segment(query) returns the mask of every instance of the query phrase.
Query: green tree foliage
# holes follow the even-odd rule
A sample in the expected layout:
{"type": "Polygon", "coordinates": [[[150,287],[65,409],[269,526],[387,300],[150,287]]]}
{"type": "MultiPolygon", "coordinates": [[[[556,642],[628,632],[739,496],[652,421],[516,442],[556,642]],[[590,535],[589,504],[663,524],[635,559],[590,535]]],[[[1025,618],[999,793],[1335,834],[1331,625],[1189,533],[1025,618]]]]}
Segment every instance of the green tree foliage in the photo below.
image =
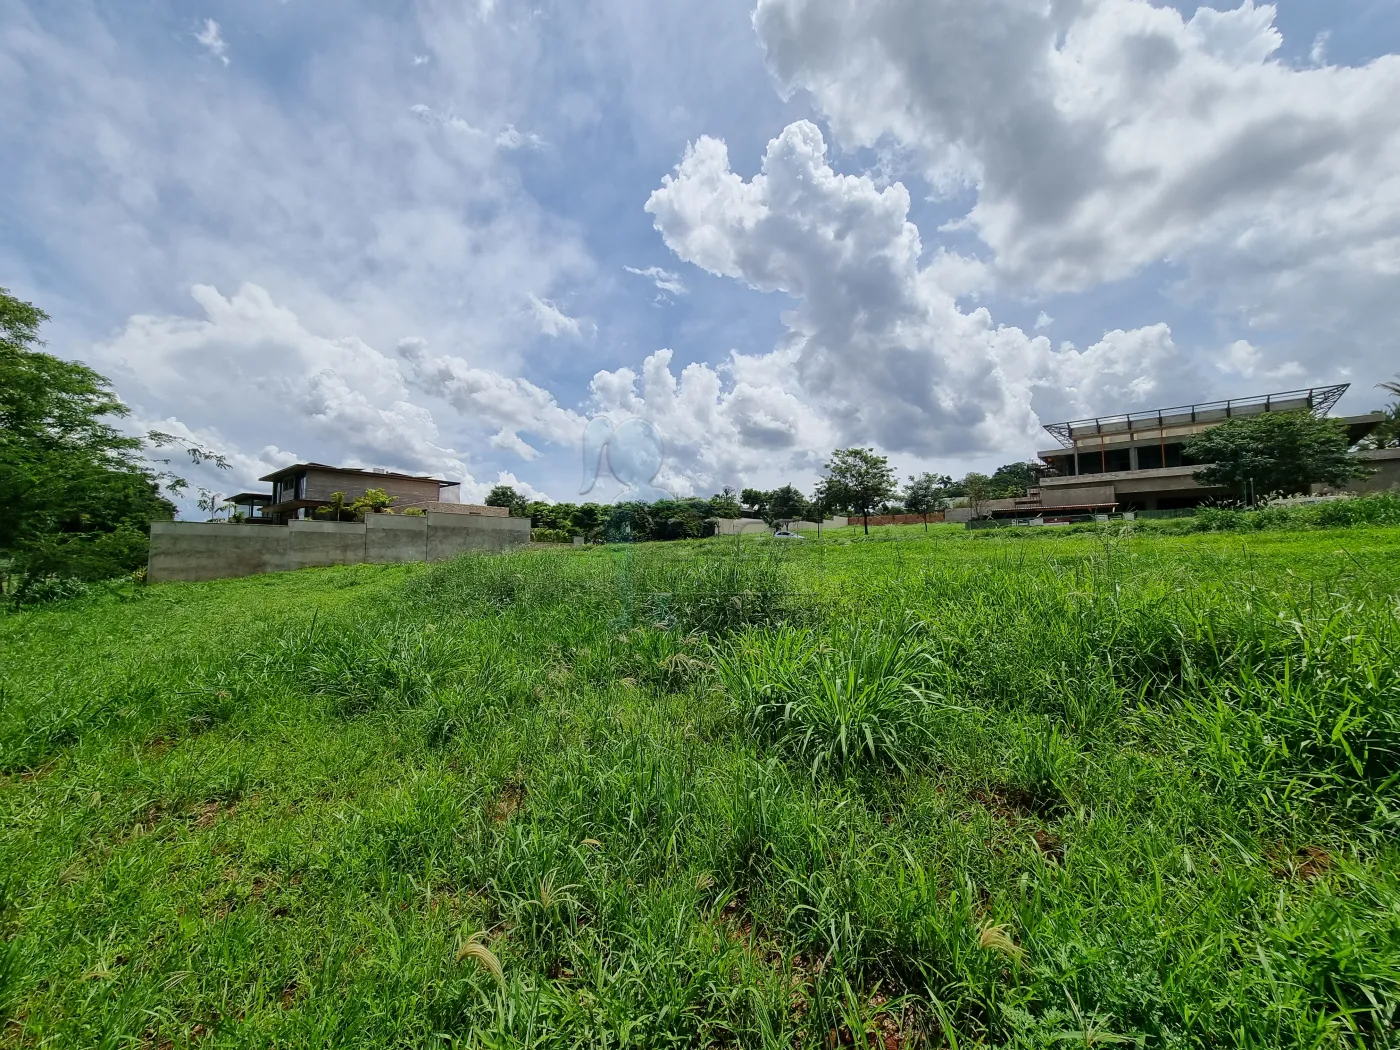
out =
{"type": "Polygon", "coordinates": [[[711,513],[714,518],[736,519],[742,517],[742,509],[739,497],[732,487],[726,486],[721,492],[712,496],[710,500],[711,513]]]}
{"type": "Polygon", "coordinates": [[[998,467],[990,477],[993,493],[990,498],[1018,498],[1026,496],[1029,489],[1037,487],[1041,478],[1045,476],[1048,469],[1045,465],[1035,462],[1016,462],[998,467]]]}
{"type": "Polygon", "coordinates": [[[1377,384],[1378,388],[1385,390],[1397,399],[1384,409],[1386,419],[1370,436],[1377,447],[1386,448],[1400,445],[1400,374],[1397,374],[1396,379],[1377,384]]]}
{"type": "Polygon", "coordinates": [[[996,490],[991,477],[981,473],[971,472],[962,479],[960,485],[968,501],[974,518],[981,516],[985,503],[996,497],[996,490]]]}
{"type": "Polygon", "coordinates": [[[574,506],[571,515],[572,534],[582,536],[589,541],[601,537],[602,529],[607,516],[607,508],[597,503],[587,503],[580,505],[574,506]]]}
{"type": "Polygon", "coordinates": [[[362,519],[372,513],[393,513],[392,508],[397,499],[380,488],[367,488],[351,505],[350,509],[357,519],[362,519]]]}
{"type": "Polygon", "coordinates": [[[925,472],[918,475],[910,475],[901,495],[908,512],[923,515],[926,532],[928,527],[928,515],[943,509],[946,504],[945,493],[952,480],[949,476],[925,472]]]}
{"type": "Polygon", "coordinates": [[[763,490],[746,487],[741,491],[740,498],[743,508],[751,512],[758,517],[763,518],[766,513],[766,509],[769,493],[763,490]]]}
{"type": "Polygon", "coordinates": [[[346,500],[346,495],[342,490],[330,494],[328,506],[317,508],[314,512],[314,517],[319,520],[340,521],[355,521],[356,514],[346,500]]]}
{"type": "Polygon", "coordinates": [[[824,465],[827,473],[818,484],[819,499],[823,506],[842,509],[850,513],[862,515],[865,531],[868,536],[868,518],[870,511],[893,496],[897,485],[896,476],[886,457],[878,455],[872,448],[835,449],[830,461],[824,465]]]}
{"type": "Polygon", "coordinates": [[[137,569],[145,560],[147,526],[151,520],[173,518],[175,507],[161,492],[161,481],[178,481],[172,475],[155,473],[141,458],[142,439],[121,433],[109,421],[128,413],[104,377],[81,363],[65,361],[40,350],[39,330],[48,315],[31,304],[16,299],[0,287],[0,564],[21,589],[47,577],[102,579],[137,569]]]}
{"type": "Polygon", "coordinates": [[[1252,493],[1289,495],[1308,492],[1314,482],[1340,486],[1370,472],[1348,448],[1345,426],[1336,420],[1317,417],[1307,412],[1268,413],[1228,420],[1207,430],[1187,443],[1183,452],[1196,462],[1210,464],[1194,473],[1197,481],[1204,485],[1229,487],[1242,498],[1252,493]]]}
{"type": "Polygon", "coordinates": [[[696,497],[662,500],[653,503],[625,502],[601,509],[606,513],[601,532],[603,537],[610,542],[659,541],[702,537],[712,532],[711,519],[734,517],[736,504],[732,491],[707,499],[696,497]]]}
{"type": "Polygon", "coordinates": [[[493,488],[484,501],[486,506],[507,508],[512,517],[523,517],[528,516],[528,502],[511,485],[499,484],[493,488]]]}
{"type": "Polygon", "coordinates": [[[804,519],[812,512],[811,505],[803,493],[791,484],[787,484],[766,494],[763,518],[770,527],[776,527],[778,523],[804,519]]]}

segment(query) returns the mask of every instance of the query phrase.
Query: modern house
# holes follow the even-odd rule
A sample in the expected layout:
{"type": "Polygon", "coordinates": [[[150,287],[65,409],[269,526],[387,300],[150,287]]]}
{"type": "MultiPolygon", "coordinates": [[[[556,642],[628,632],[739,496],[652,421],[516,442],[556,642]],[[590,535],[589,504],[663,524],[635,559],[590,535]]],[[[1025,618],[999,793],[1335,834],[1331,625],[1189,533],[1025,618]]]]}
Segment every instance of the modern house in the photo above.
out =
{"type": "Polygon", "coordinates": [[[316,509],[330,505],[332,493],[343,492],[345,503],[349,505],[371,488],[382,490],[395,499],[394,510],[412,507],[437,510],[443,504],[459,505],[460,484],[436,478],[416,476],[383,470],[338,467],[315,463],[299,463],[281,469],[259,479],[273,484],[270,502],[263,507],[262,514],[279,523],[312,517],[316,509]]]}
{"type": "MultiPolygon", "coordinates": [[[[981,508],[983,517],[1061,519],[1080,515],[1182,509],[1233,497],[1232,491],[1201,485],[1193,476],[1204,464],[1193,461],[1184,448],[1193,437],[1226,420],[1272,412],[1305,411],[1324,417],[1337,403],[1350,384],[1336,385],[1048,424],[1045,429],[1059,441],[1059,447],[1036,453],[1053,471],[1023,498],[990,501],[981,508]]],[[[1356,491],[1382,490],[1400,481],[1400,450],[1388,449],[1361,453],[1375,468],[1374,476],[1349,487],[1356,491]]],[[[1342,417],[1350,443],[1359,442],[1386,418],[1380,413],[1342,417]]]]}
{"type": "Polygon", "coordinates": [[[245,522],[258,524],[273,523],[273,518],[265,512],[274,497],[269,493],[242,492],[228,497],[224,502],[232,507],[232,513],[241,515],[245,522]]]}

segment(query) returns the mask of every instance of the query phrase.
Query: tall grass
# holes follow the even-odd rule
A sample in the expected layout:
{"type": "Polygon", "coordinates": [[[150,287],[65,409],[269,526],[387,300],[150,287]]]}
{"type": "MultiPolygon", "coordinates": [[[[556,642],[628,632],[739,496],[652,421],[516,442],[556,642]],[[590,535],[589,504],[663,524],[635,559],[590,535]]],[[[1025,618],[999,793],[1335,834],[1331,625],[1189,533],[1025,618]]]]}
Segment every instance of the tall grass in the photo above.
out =
{"type": "Polygon", "coordinates": [[[144,590],[138,599],[99,596],[0,618],[0,1039],[5,1046],[1062,1046],[1384,1046],[1395,1042],[1399,996],[1400,546],[1393,531],[1087,535],[1034,544],[918,530],[894,542],[843,536],[780,549],[755,541],[528,552],[431,566],[365,566],[144,590]]]}

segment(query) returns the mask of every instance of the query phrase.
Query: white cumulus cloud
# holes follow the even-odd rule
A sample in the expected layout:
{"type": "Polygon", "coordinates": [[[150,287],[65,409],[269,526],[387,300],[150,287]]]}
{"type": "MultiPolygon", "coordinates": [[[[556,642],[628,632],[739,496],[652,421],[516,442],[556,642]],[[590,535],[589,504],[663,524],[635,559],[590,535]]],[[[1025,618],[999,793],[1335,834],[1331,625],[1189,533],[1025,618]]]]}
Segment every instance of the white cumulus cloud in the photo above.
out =
{"type": "Polygon", "coordinates": [[[1186,271],[1184,290],[1235,323],[1279,329],[1320,362],[1343,351],[1380,372],[1384,367],[1381,334],[1400,323],[1400,296],[1393,295],[1400,259],[1400,56],[1389,53],[1360,66],[1325,65],[1326,34],[1313,47],[1313,67],[1298,68],[1280,59],[1274,6],[1245,1],[1227,11],[1202,6],[1187,18],[1175,6],[1141,0],[991,0],[971,7],[962,0],[758,0],[753,21],[782,90],[805,93],[825,114],[843,147],[897,147],[943,194],[976,193],[963,225],[989,247],[991,272],[1009,287],[1048,292],[1092,288],[1166,261],[1186,271]]]}

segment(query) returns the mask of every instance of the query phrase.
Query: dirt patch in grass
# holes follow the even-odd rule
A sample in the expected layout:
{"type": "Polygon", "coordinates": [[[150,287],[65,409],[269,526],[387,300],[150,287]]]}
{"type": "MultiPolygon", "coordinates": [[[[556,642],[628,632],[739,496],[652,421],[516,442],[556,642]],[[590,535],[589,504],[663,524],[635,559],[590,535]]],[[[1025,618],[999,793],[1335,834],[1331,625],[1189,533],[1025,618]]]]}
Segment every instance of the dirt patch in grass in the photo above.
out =
{"type": "Polygon", "coordinates": [[[528,794],[523,782],[509,781],[502,785],[498,793],[487,804],[487,815],[493,823],[502,823],[508,821],[523,809],[528,794]]]}
{"type": "Polygon", "coordinates": [[[1291,851],[1285,846],[1281,845],[1269,854],[1271,869],[1276,878],[1310,882],[1325,877],[1334,865],[1334,860],[1328,852],[1320,847],[1309,845],[1291,851]]]}
{"type": "Polygon", "coordinates": [[[1064,854],[1064,846],[1059,837],[1052,832],[1037,828],[1032,833],[1032,838],[1041,854],[1045,859],[1055,863],[1062,862],[1064,854]]]}
{"type": "Polygon", "coordinates": [[[1040,855],[1052,863],[1062,863],[1065,845],[1059,836],[1038,823],[1054,815],[1058,807],[1058,802],[1038,798],[1030,792],[1020,788],[1006,787],[990,787],[972,791],[969,796],[988,811],[999,821],[1014,827],[1021,827],[1028,823],[1034,824],[1029,833],[1040,855]]]}

